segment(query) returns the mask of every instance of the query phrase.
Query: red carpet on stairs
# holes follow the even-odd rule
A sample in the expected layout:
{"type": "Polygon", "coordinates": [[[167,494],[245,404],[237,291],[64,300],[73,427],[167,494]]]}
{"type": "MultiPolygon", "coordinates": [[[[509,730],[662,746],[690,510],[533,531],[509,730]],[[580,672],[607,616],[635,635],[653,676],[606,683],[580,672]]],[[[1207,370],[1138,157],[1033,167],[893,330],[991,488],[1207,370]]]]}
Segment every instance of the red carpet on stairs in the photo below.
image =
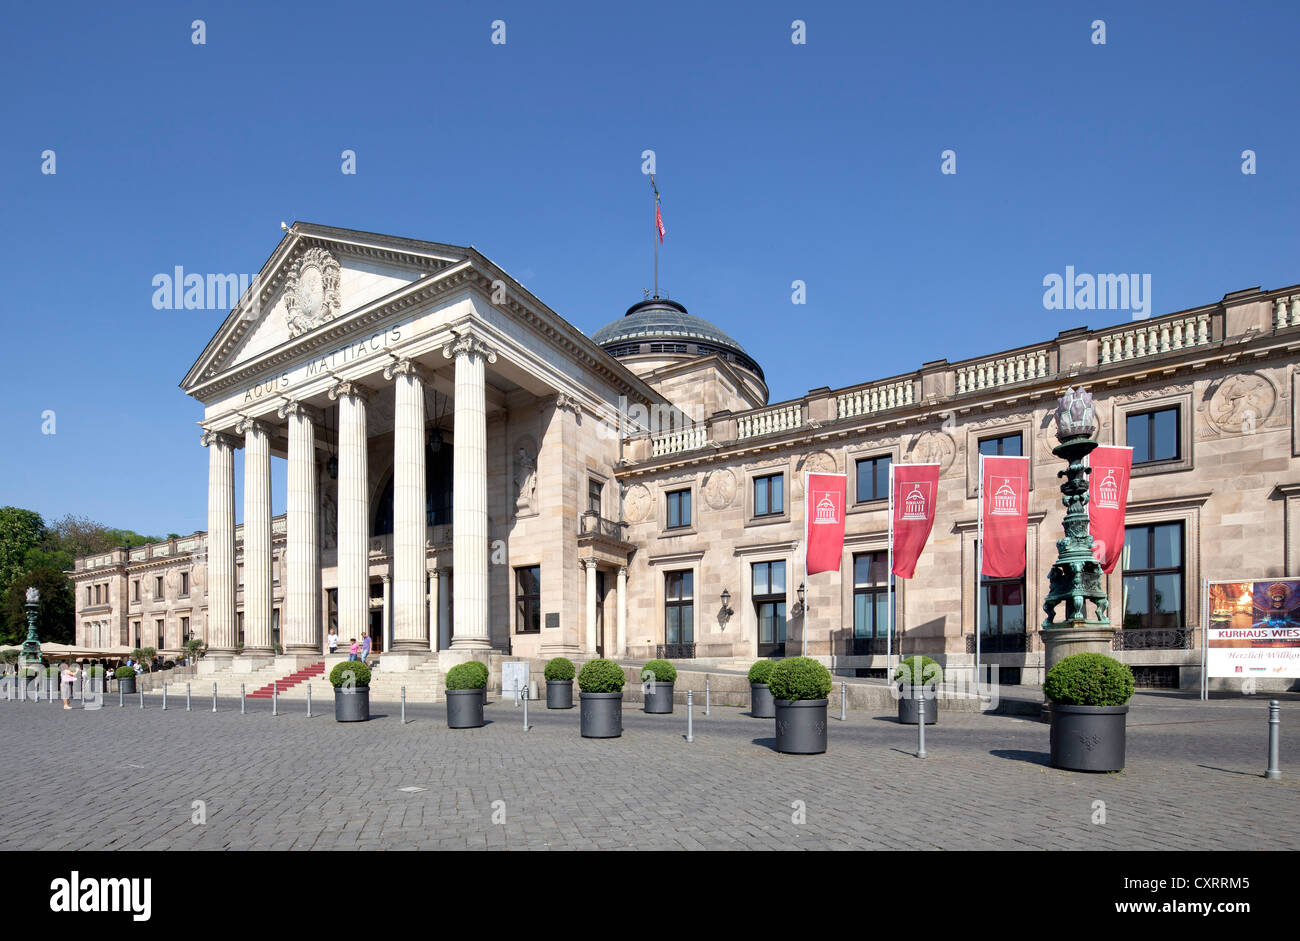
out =
{"type": "MultiPolygon", "coordinates": [[[[300,683],[312,680],[323,675],[325,667],[324,661],[319,661],[282,679],[276,681],[275,685],[280,693],[300,683]]],[[[272,698],[272,690],[273,684],[268,684],[247,694],[247,698],[261,698],[268,699],[272,698]]]]}

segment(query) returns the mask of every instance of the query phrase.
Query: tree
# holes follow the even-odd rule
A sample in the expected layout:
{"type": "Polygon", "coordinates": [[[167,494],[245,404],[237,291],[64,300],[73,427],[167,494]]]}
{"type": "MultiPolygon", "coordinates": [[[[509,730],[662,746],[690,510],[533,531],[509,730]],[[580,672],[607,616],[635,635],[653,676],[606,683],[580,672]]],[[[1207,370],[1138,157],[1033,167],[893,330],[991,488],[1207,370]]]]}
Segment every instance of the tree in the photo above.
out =
{"type": "Polygon", "coordinates": [[[39,639],[44,643],[48,642],[70,644],[75,643],[75,599],[71,582],[61,570],[47,567],[38,567],[19,572],[3,597],[3,607],[0,611],[0,640],[7,644],[20,644],[26,637],[27,627],[25,603],[27,587],[36,587],[40,593],[37,626],[39,639]]]}
{"type": "Polygon", "coordinates": [[[0,594],[6,594],[14,579],[26,566],[26,557],[30,551],[41,546],[47,535],[46,528],[40,515],[32,511],[10,506],[0,507],[0,594]]]}

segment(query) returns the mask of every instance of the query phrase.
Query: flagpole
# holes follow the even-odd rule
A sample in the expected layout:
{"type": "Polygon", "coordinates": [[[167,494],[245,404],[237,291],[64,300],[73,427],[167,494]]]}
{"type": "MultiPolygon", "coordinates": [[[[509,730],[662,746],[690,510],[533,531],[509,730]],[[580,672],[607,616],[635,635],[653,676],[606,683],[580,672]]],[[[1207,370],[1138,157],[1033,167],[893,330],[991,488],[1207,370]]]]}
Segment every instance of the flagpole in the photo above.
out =
{"type": "Polygon", "coordinates": [[[978,463],[977,506],[977,562],[975,604],[975,662],[974,677],[975,693],[978,700],[980,690],[979,675],[981,646],[980,633],[981,629],[982,585],[982,559],[984,546],[983,531],[983,504],[984,456],[981,452],[978,463]]]}
{"type": "Polygon", "coordinates": [[[807,591],[807,560],[809,525],[809,509],[808,473],[805,469],[804,495],[805,503],[805,532],[803,562],[804,575],[801,582],[805,589],[805,599],[802,604],[800,617],[801,625],[801,637],[802,655],[807,656],[807,607],[806,603],[807,591]]]}
{"type": "Polygon", "coordinates": [[[659,298],[658,285],[658,246],[659,242],[658,219],[659,196],[653,173],[649,175],[654,197],[652,205],[654,210],[652,217],[652,239],[654,254],[654,298],[659,298]]]}
{"type": "Polygon", "coordinates": [[[892,683],[892,638],[894,623],[894,596],[893,550],[894,544],[894,466],[891,460],[889,467],[889,526],[888,530],[887,611],[887,623],[886,627],[887,645],[887,683],[892,683]]]}

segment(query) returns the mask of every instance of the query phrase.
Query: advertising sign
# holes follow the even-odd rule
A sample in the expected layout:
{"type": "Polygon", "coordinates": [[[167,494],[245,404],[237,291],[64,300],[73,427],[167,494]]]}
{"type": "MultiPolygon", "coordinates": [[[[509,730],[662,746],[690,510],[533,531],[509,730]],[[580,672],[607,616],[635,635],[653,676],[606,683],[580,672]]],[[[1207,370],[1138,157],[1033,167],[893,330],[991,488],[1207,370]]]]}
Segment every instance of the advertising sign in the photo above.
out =
{"type": "Polygon", "coordinates": [[[1208,586],[1209,617],[1205,653],[1208,678],[1300,678],[1300,579],[1263,579],[1251,581],[1211,582],[1208,586]]]}

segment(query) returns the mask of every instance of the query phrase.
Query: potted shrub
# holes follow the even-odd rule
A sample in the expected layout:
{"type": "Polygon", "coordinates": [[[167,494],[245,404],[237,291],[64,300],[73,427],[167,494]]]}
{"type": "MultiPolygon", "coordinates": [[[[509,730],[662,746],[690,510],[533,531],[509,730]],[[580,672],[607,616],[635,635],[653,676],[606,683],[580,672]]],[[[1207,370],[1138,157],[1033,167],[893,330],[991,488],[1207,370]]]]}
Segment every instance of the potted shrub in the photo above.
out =
{"type": "Polygon", "coordinates": [[[761,659],[754,663],[749,670],[748,677],[751,688],[751,717],[768,718],[775,718],[775,713],[774,701],[768,681],[771,673],[776,665],[774,661],[767,659],[761,659]]]}
{"type": "Polygon", "coordinates": [[[572,661],[563,657],[557,657],[549,660],[544,669],[544,675],[547,686],[547,709],[568,709],[573,707],[572,689],[575,667],[572,661]]]}
{"type": "Polygon", "coordinates": [[[789,754],[816,754],[825,752],[827,747],[827,698],[832,686],[832,678],[827,668],[817,661],[806,657],[791,657],[778,662],[769,675],[768,682],[774,701],[776,740],[776,751],[789,754]]]}
{"type": "Polygon", "coordinates": [[[1047,672],[1043,687],[1044,694],[1050,701],[1050,764],[1056,768],[1081,771],[1118,771],[1124,769],[1127,704],[1134,691],[1134,678],[1130,668],[1111,657],[1098,653],[1079,653],[1063,658],[1047,672]]]}
{"type": "Polygon", "coordinates": [[[134,694],[136,691],[136,674],[133,667],[123,665],[116,669],[114,676],[118,682],[118,689],[123,694],[134,694]]]}
{"type": "Polygon", "coordinates": [[[620,737],[622,732],[622,690],[626,680],[623,670],[613,661],[601,658],[586,662],[578,676],[581,703],[580,724],[582,737],[595,738],[620,737]]]}
{"type": "Polygon", "coordinates": [[[646,663],[641,674],[644,691],[644,699],[643,712],[650,714],[671,714],[673,710],[674,685],[677,674],[675,667],[667,660],[655,659],[646,663]]]}
{"type": "Polygon", "coordinates": [[[487,672],[481,663],[473,660],[457,665],[448,670],[445,680],[447,718],[448,728],[478,728],[484,725],[483,711],[484,707],[483,691],[486,683],[487,672]]]}
{"type": "Polygon", "coordinates": [[[913,656],[901,660],[894,676],[894,686],[898,701],[898,722],[902,724],[917,724],[920,713],[921,703],[917,700],[918,694],[925,705],[926,725],[937,723],[938,705],[938,689],[943,677],[942,669],[936,660],[926,656],[913,656]]]}
{"type": "Polygon", "coordinates": [[[490,673],[486,664],[476,660],[466,661],[464,665],[477,672],[481,675],[481,681],[476,688],[480,689],[480,698],[483,706],[487,704],[487,686],[490,673]]]}
{"type": "Polygon", "coordinates": [[[371,672],[367,665],[359,661],[344,661],[337,664],[330,672],[329,679],[334,688],[336,721],[342,722],[365,721],[369,719],[369,685],[371,678],[371,672]]]}

